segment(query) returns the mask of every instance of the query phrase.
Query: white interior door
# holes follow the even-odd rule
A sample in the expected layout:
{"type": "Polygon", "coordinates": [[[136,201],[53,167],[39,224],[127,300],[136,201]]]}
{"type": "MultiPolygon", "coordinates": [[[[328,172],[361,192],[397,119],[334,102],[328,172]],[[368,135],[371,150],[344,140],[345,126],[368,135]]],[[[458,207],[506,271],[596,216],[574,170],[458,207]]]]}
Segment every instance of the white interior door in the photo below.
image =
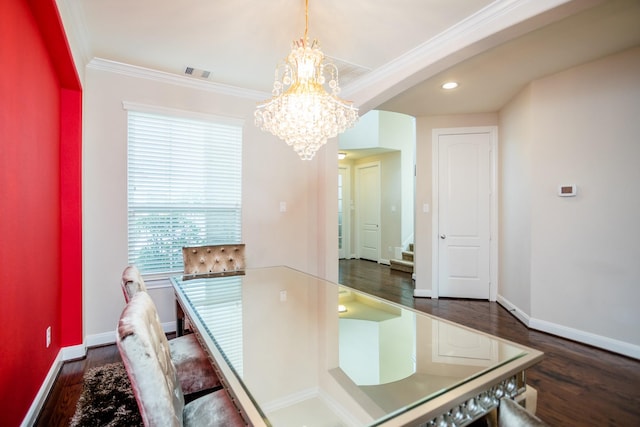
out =
{"type": "Polygon", "coordinates": [[[444,297],[491,299],[491,230],[492,192],[492,154],[494,133],[489,130],[494,128],[484,128],[485,131],[449,133],[437,133],[438,154],[437,165],[437,225],[434,229],[434,238],[437,242],[437,295],[444,297]]]}
{"type": "Polygon", "coordinates": [[[350,226],[349,228],[351,211],[350,185],[350,169],[346,166],[339,166],[338,183],[338,233],[339,259],[350,258],[350,226]]]}
{"type": "Polygon", "coordinates": [[[358,230],[358,254],[359,258],[375,261],[379,261],[380,231],[380,166],[378,162],[374,162],[357,166],[356,182],[358,230]]]}

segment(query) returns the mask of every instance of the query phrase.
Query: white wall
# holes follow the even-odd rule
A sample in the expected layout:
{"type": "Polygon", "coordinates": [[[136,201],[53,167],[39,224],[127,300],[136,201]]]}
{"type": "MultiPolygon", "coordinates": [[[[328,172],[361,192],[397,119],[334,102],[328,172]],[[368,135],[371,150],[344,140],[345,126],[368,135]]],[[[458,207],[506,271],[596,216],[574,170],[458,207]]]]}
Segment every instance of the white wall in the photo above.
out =
{"type": "Polygon", "coordinates": [[[531,151],[533,127],[530,108],[531,92],[530,87],[524,90],[500,112],[499,162],[500,166],[499,180],[499,257],[498,294],[520,310],[517,314],[526,317],[531,311],[531,209],[531,186],[532,160],[531,151]]]}
{"type": "Polygon", "coordinates": [[[401,160],[402,154],[398,151],[394,151],[361,158],[347,163],[351,165],[352,179],[351,184],[352,193],[351,197],[356,205],[351,221],[351,243],[352,253],[358,253],[357,242],[355,238],[357,231],[355,227],[358,223],[355,217],[358,211],[357,184],[358,167],[368,163],[379,162],[380,168],[380,263],[389,264],[390,260],[395,258],[395,247],[400,247],[402,242],[401,230],[402,216],[402,199],[401,160]]]}
{"type": "Polygon", "coordinates": [[[339,145],[341,149],[365,149],[381,147],[380,133],[380,111],[374,110],[366,113],[359,117],[358,121],[355,126],[346,130],[339,137],[339,145]]]}
{"type": "MultiPolygon", "coordinates": [[[[381,262],[387,263],[396,256],[396,248],[407,249],[408,245],[414,241],[414,186],[415,146],[415,118],[406,114],[377,110],[372,110],[363,115],[356,126],[348,130],[339,137],[339,145],[342,150],[356,149],[383,148],[394,150],[399,157],[396,161],[384,156],[371,156],[354,161],[348,157],[338,163],[351,166],[372,161],[382,161],[382,180],[381,221],[382,238],[381,247],[381,262]],[[392,182],[385,181],[392,178],[392,182]]],[[[352,198],[355,194],[355,169],[351,168],[352,198]]],[[[351,252],[355,254],[355,230],[352,226],[351,241],[351,252]]],[[[351,220],[354,227],[356,223],[352,214],[351,220]]]]}
{"type": "MultiPolygon", "coordinates": [[[[640,133],[640,49],[635,49],[534,82],[500,113],[501,189],[501,229],[500,292],[504,303],[511,303],[527,316],[530,326],[638,357],[640,313],[634,306],[640,299],[640,226],[640,192],[635,187],[640,181],[640,145],[637,140],[640,133]],[[578,197],[564,200],[555,196],[557,184],[578,184],[578,197]]],[[[127,262],[126,229],[126,117],[122,100],[245,119],[243,170],[243,234],[250,266],[285,264],[335,280],[337,276],[336,175],[336,142],[331,141],[312,162],[302,162],[286,144],[254,127],[252,118],[255,100],[198,89],[153,78],[142,78],[89,66],[85,73],[84,98],[83,199],[84,332],[89,344],[111,337],[124,302],[119,286],[120,275],[127,262]],[[287,213],[279,212],[279,201],[287,202],[287,213]]],[[[496,114],[426,117],[417,118],[416,179],[416,289],[428,293],[431,288],[431,214],[422,212],[423,203],[431,204],[431,131],[435,128],[497,125],[496,114]]],[[[165,323],[173,319],[173,300],[169,287],[151,291],[165,323]]]]}
{"type": "Polygon", "coordinates": [[[501,114],[501,146],[504,150],[502,168],[503,196],[501,207],[503,251],[515,249],[517,253],[501,260],[501,294],[529,316],[529,326],[640,358],[640,311],[636,308],[640,297],[640,193],[637,187],[640,181],[640,47],[533,82],[501,114]],[[557,197],[557,185],[577,184],[578,196],[571,198],[557,197]],[[522,216],[509,222],[507,216],[522,216]],[[530,287],[530,308],[526,303],[530,287]],[[530,263],[526,258],[530,250],[530,263]]]}
{"type": "MultiPolygon", "coordinates": [[[[337,156],[336,140],[330,141],[311,162],[302,161],[285,143],[255,127],[253,117],[256,99],[215,92],[194,84],[187,78],[168,78],[162,74],[95,61],[86,69],[84,90],[83,205],[84,332],[87,345],[115,340],[114,330],[125,300],[119,287],[120,276],[127,263],[127,116],[122,104],[126,101],[189,111],[244,119],[243,146],[243,240],[247,246],[247,262],[250,267],[286,265],[333,280],[337,280],[337,201],[335,196],[337,156]],[[281,201],[286,202],[287,210],[283,214],[279,208],[281,201]]],[[[148,284],[162,287],[149,290],[159,309],[162,322],[171,322],[174,318],[173,294],[166,282],[148,284]]]]}
{"type": "Polygon", "coordinates": [[[385,147],[400,150],[401,156],[401,167],[400,171],[401,183],[401,240],[399,246],[406,250],[409,243],[414,243],[414,217],[413,213],[415,204],[414,202],[415,182],[415,143],[416,139],[415,118],[404,114],[385,111],[380,111],[380,126],[379,130],[380,134],[381,145],[385,147]]]}

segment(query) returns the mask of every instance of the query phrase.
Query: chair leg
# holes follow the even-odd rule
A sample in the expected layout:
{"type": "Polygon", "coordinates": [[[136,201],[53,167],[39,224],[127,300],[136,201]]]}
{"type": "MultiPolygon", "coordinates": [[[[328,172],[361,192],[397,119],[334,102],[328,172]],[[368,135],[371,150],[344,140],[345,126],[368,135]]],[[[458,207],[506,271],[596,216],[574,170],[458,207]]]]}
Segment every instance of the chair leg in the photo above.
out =
{"type": "Polygon", "coordinates": [[[184,333],[185,325],[184,327],[185,316],[184,312],[176,298],[176,335],[179,337],[184,335],[184,333]]]}

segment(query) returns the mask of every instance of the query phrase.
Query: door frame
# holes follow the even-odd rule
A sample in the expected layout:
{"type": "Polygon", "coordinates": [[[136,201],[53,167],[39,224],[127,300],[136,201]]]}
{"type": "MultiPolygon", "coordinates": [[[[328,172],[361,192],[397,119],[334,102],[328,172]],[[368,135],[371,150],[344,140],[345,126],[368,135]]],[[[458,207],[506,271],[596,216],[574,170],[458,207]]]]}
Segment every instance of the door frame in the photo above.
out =
{"type": "Polygon", "coordinates": [[[382,231],[381,216],[381,197],[380,193],[381,189],[381,161],[373,161],[355,165],[355,216],[354,220],[355,224],[355,239],[356,251],[355,251],[357,259],[361,259],[361,235],[360,230],[361,226],[360,221],[360,214],[361,206],[360,193],[361,189],[359,171],[366,168],[375,166],[378,170],[378,187],[379,191],[378,198],[379,203],[377,207],[378,211],[378,218],[377,247],[377,263],[380,263],[381,251],[381,235],[382,231]]]}
{"type": "Polygon", "coordinates": [[[439,295],[439,243],[438,238],[440,234],[439,227],[439,136],[444,135],[453,135],[479,133],[488,133],[490,137],[490,204],[490,243],[490,278],[489,301],[496,301],[497,297],[498,281],[498,198],[497,175],[498,145],[498,126],[483,126],[481,127],[437,128],[432,130],[432,240],[432,298],[437,299],[439,295]]]}
{"type": "Polygon", "coordinates": [[[340,175],[340,169],[345,169],[345,179],[342,186],[343,216],[343,226],[342,231],[343,247],[345,258],[343,259],[349,259],[353,258],[353,254],[351,250],[351,226],[352,206],[353,206],[351,190],[351,165],[339,165],[338,167],[340,175]]]}

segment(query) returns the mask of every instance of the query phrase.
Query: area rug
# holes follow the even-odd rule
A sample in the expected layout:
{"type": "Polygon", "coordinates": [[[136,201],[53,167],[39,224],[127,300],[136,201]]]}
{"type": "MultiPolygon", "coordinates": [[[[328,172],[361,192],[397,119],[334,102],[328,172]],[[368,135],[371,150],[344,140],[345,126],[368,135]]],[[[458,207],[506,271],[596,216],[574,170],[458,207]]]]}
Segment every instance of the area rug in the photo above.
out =
{"type": "Polygon", "coordinates": [[[77,404],[76,411],[70,423],[71,427],[102,427],[139,426],[143,425],[127,373],[122,363],[117,362],[90,369],[85,373],[83,381],[83,391],[77,404]]]}

